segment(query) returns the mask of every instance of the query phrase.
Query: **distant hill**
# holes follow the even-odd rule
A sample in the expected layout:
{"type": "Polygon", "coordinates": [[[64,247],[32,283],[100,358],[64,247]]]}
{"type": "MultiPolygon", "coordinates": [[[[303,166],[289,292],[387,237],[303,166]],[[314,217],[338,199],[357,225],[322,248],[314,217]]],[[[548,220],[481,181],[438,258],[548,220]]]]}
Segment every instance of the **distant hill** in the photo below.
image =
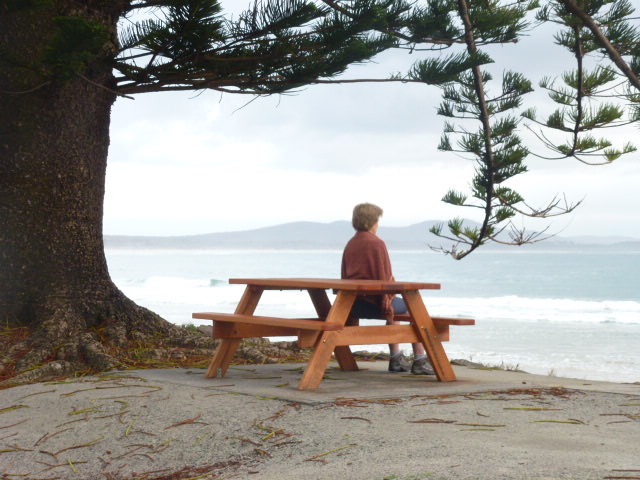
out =
{"type": "MultiPolygon", "coordinates": [[[[203,250],[218,249],[342,249],[354,232],[349,221],[336,221],[330,223],[308,222],[295,222],[250,230],[196,235],[160,237],[154,236],[105,236],[105,247],[109,249],[168,249],[172,250],[193,249],[203,250]]],[[[554,237],[539,243],[517,247],[506,247],[495,244],[489,244],[482,248],[488,250],[510,248],[519,248],[538,251],[543,250],[559,251],[566,250],[577,250],[640,251],[640,239],[632,239],[624,237],[575,237],[554,237]]],[[[436,221],[427,221],[404,227],[395,227],[381,226],[378,233],[385,241],[391,250],[419,250],[450,243],[436,237],[429,232],[429,227],[442,222],[436,221]]]]}

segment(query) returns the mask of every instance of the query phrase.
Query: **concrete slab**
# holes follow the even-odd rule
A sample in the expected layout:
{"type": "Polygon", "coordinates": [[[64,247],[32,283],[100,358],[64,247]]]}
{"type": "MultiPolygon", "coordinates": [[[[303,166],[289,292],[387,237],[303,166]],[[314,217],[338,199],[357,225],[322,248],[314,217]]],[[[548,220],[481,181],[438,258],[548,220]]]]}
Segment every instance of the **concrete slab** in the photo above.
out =
{"type": "Polygon", "coordinates": [[[360,362],[361,370],[356,372],[342,372],[335,363],[331,364],[319,388],[315,390],[298,390],[297,386],[302,375],[305,364],[276,364],[232,366],[224,378],[205,378],[204,370],[182,369],[142,370],[130,372],[151,382],[187,386],[288,401],[311,405],[333,402],[339,398],[405,398],[415,396],[456,395],[476,392],[524,388],[542,388],[561,387],[575,390],[640,395],[640,383],[624,384],[553,377],[512,371],[479,369],[459,366],[454,367],[458,380],[454,382],[438,382],[435,377],[387,372],[387,362],[360,362]]]}

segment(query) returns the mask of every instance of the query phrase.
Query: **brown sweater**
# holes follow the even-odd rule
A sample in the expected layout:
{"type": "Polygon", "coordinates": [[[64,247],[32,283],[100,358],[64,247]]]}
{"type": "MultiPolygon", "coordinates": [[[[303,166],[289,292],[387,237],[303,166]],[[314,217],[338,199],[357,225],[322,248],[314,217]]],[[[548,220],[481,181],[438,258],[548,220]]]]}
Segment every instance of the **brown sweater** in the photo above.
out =
{"type": "MultiPolygon", "coordinates": [[[[393,280],[392,270],[388,252],[384,241],[371,232],[358,231],[347,244],[344,250],[342,260],[341,275],[342,279],[350,279],[393,280]]],[[[371,295],[363,298],[366,300],[379,305],[383,313],[388,316],[393,316],[393,310],[391,306],[392,295],[376,296],[371,295]]]]}

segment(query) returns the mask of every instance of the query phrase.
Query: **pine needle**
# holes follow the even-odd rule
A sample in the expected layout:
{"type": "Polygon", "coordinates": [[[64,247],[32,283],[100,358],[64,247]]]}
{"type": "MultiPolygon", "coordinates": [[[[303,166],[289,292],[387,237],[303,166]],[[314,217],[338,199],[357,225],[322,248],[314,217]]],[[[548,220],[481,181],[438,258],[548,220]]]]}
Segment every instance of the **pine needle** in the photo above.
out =
{"type": "Polygon", "coordinates": [[[38,440],[34,443],[34,447],[38,445],[42,442],[44,442],[64,432],[73,429],[70,427],[57,432],[49,433],[44,435],[38,440]]]}
{"type": "Polygon", "coordinates": [[[57,390],[53,389],[52,390],[48,390],[39,392],[32,393],[19,398],[16,400],[21,400],[29,397],[42,394],[55,392],[57,390]]]}
{"type": "Polygon", "coordinates": [[[262,456],[266,456],[271,457],[272,455],[268,452],[262,449],[258,448],[256,448],[255,451],[262,456]]]}
{"type": "Polygon", "coordinates": [[[103,441],[105,437],[101,437],[97,439],[83,444],[76,445],[64,448],[54,453],[54,456],[58,456],[60,453],[74,449],[85,448],[93,446],[103,441]]]}
{"type": "Polygon", "coordinates": [[[409,421],[409,423],[434,423],[451,424],[457,422],[454,420],[447,420],[436,418],[427,418],[425,419],[416,420],[412,421],[409,421]]]}
{"type": "Polygon", "coordinates": [[[507,410],[515,410],[534,411],[560,411],[564,409],[545,407],[505,407],[502,409],[507,410]]]}
{"type": "Polygon", "coordinates": [[[195,417],[181,421],[167,427],[165,427],[165,430],[179,426],[190,424],[198,423],[203,424],[207,424],[204,422],[197,422],[197,420],[203,415],[201,414],[200,414],[195,417]]]}
{"type": "Polygon", "coordinates": [[[234,436],[230,438],[234,438],[246,443],[249,443],[258,446],[261,444],[250,439],[243,437],[234,436]]]}
{"type": "Polygon", "coordinates": [[[68,415],[78,415],[86,413],[95,413],[100,412],[100,410],[101,406],[93,406],[95,407],[91,407],[79,410],[75,410],[71,411],[68,415]]]}
{"type": "Polygon", "coordinates": [[[319,454],[304,460],[305,461],[317,461],[321,459],[321,458],[330,454],[350,448],[357,446],[357,444],[350,444],[319,454]]]}
{"type": "Polygon", "coordinates": [[[0,409],[0,414],[15,410],[23,408],[30,408],[26,405],[19,404],[8,407],[7,407],[0,409]]]}
{"type": "Polygon", "coordinates": [[[277,429],[279,430],[274,430],[272,431],[268,434],[261,438],[262,441],[268,440],[278,434],[282,433],[285,430],[283,429],[277,429]]]}
{"type": "Polygon", "coordinates": [[[479,427],[484,427],[491,428],[502,427],[506,427],[506,425],[500,424],[485,424],[465,423],[457,423],[455,424],[460,426],[479,427]]]}
{"type": "Polygon", "coordinates": [[[584,426],[585,422],[576,419],[560,420],[555,420],[550,419],[546,420],[535,420],[534,423],[553,423],[574,424],[580,424],[584,426]]]}
{"type": "Polygon", "coordinates": [[[354,419],[361,420],[365,421],[369,423],[372,423],[371,420],[368,419],[363,417],[351,416],[347,416],[343,417],[339,417],[342,419],[354,419]]]}
{"type": "Polygon", "coordinates": [[[10,428],[21,424],[29,420],[30,419],[25,419],[21,421],[13,424],[0,427],[0,431],[2,429],[10,428]]]}

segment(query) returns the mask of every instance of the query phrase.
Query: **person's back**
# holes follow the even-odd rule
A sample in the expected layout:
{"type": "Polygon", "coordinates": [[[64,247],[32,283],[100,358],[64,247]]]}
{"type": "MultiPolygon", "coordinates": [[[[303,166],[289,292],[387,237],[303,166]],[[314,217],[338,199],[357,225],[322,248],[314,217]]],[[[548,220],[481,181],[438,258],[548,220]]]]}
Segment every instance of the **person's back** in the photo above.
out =
{"type": "MultiPolygon", "coordinates": [[[[357,233],[346,245],[343,253],[341,269],[341,278],[346,279],[374,280],[393,281],[393,277],[391,264],[386,244],[376,234],[378,229],[379,219],[383,212],[381,208],[372,204],[364,203],[356,206],[353,211],[352,224],[357,233]]],[[[403,300],[392,295],[365,295],[357,298],[352,309],[352,315],[362,318],[386,319],[389,324],[398,323],[393,320],[394,313],[402,314],[407,312],[407,307],[403,300]]],[[[390,344],[390,357],[389,370],[394,372],[411,370],[415,374],[434,374],[429,367],[424,349],[420,343],[413,344],[415,362],[411,367],[401,351],[398,344],[390,344]]]]}
{"type": "Polygon", "coordinates": [[[368,231],[358,231],[354,236],[347,244],[343,253],[341,278],[352,279],[392,280],[392,276],[391,267],[386,246],[383,240],[376,235],[368,231]]]}
{"type": "MultiPolygon", "coordinates": [[[[371,231],[357,231],[353,238],[348,242],[343,252],[341,272],[341,279],[388,280],[393,280],[390,261],[385,243],[371,231]]],[[[361,313],[367,312],[363,315],[375,318],[385,318],[393,316],[393,311],[390,306],[390,298],[378,295],[361,297],[362,300],[374,305],[375,309],[370,308],[365,304],[363,309],[359,309],[361,313]]]]}

